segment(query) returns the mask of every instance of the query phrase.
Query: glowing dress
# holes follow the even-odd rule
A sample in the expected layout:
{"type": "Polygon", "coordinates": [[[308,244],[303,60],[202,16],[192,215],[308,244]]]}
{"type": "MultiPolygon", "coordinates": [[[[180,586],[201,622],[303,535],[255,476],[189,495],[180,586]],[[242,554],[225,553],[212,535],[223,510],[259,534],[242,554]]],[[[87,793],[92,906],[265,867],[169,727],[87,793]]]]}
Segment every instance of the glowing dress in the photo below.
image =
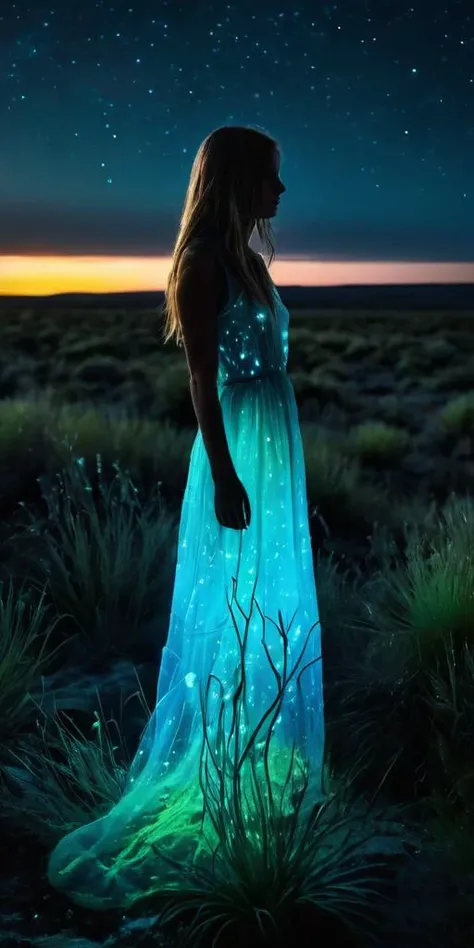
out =
{"type": "Polygon", "coordinates": [[[76,901],[98,909],[130,905],[148,889],[158,889],[166,871],[150,844],[157,844],[178,860],[192,859],[196,850],[202,801],[198,776],[204,729],[200,695],[208,683],[207,732],[215,735],[219,710],[226,706],[227,733],[240,666],[237,629],[242,640],[245,632],[245,697],[247,729],[251,729],[265,714],[276,694],[276,678],[268,656],[277,670],[283,667],[282,635],[278,632],[279,612],[288,636],[287,665],[293,668],[299,659],[298,673],[289,684],[272,734],[273,761],[285,760],[293,745],[307,763],[314,787],[319,788],[322,777],[324,730],[320,629],[308,519],[304,457],[293,386],[286,373],[289,314],[275,289],[276,320],[269,308],[247,301],[227,266],[228,302],[219,315],[219,353],[218,386],[226,433],[234,466],[248,493],[251,506],[251,525],[243,532],[221,527],[214,511],[214,488],[208,458],[199,429],[192,450],[179,530],[177,566],[167,643],[163,651],[157,691],[157,702],[134,759],[122,797],[105,816],[70,833],[61,840],[52,853],[49,866],[49,881],[76,901]]]}

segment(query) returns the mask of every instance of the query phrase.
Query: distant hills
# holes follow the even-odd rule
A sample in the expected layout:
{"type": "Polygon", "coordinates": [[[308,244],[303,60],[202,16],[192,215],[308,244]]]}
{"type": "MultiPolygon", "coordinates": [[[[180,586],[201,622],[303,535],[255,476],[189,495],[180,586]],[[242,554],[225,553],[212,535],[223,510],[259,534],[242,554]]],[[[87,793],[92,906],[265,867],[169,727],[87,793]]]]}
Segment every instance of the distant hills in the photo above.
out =
{"type": "MultiPolygon", "coordinates": [[[[289,309],[314,309],[407,310],[425,309],[434,310],[474,310],[474,268],[473,264],[473,282],[465,284],[364,285],[311,287],[291,286],[277,287],[283,302],[289,309]]],[[[161,306],[164,300],[164,291],[150,292],[100,293],[71,293],[46,296],[0,296],[0,309],[14,306],[88,308],[150,309],[161,306]]]]}

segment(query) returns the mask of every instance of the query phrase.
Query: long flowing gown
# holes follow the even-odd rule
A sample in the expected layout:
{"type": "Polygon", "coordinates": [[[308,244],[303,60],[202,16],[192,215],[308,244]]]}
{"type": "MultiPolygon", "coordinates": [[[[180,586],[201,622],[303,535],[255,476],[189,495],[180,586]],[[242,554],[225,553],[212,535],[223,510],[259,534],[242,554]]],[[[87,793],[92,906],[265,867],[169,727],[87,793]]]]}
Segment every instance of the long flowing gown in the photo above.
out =
{"type": "Polygon", "coordinates": [[[251,507],[251,523],[244,532],[222,527],[216,518],[210,465],[199,428],[193,444],[178,537],[178,555],[167,643],[162,654],[156,703],[129,771],[124,793],[106,814],[62,837],[49,858],[49,881],[80,904],[99,909],[126,907],[165,883],[168,863],[157,854],[162,851],[182,865],[202,850],[200,819],[203,809],[202,759],[205,740],[216,749],[227,738],[227,762],[221,755],[222,771],[228,775],[232,732],[234,744],[258,732],[260,750],[267,732],[261,722],[272,729],[271,774],[276,784],[285,780],[277,771],[295,750],[310,776],[313,789],[323,786],[324,726],[320,627],[309,530],[304,454],[293,387],[287,373],[289,314],[273,284],[277,318],[268,307],[248,302],[229,267],[224,262],[229,299],[219,314],[218,388],[227,439],[235,468],[247,491],[251,507]],[[235,728],[237,697],[245,706],[235,728]],[[277,717],[267,716],[268,708],[277,708],[277,717]]]}

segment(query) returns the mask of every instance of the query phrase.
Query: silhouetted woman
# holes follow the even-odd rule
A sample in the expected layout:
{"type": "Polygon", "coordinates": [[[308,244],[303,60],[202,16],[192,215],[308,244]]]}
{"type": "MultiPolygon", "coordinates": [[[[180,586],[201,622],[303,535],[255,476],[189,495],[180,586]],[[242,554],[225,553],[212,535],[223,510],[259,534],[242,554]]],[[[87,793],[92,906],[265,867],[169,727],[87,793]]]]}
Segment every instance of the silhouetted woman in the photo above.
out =
{"type": "Polygon", "coordinates": [[[276,141],[258,128],[224,126],[212,132],[200,146],[193,165],[167,287],[165,337],[183,344],[189,369],[191,394],[199,427],[193,445],[180,522],[176,573],[167,643],[163,651],[155,707],[131,767],[123,796],[105,816],[65,836],[50,856],[49,879],[78,902],[98,908],[129,905],[164,884],[167,867],[156,854],[156,846],[182,863],[202,851],[199,820],[203,810],[202,769],[203,738],[218,758],[225,778],[232,782],[232,754],[249,740],[258,756],[271,729],[271,741],[264,754],[269,778],[282,788],[292,753],[305,766],[314,794],[321,788],[324,736],[320,629],[309,531],[303,448],[293,387],[286,372],[289,318],[262,257],[248,246],[254,227],[273,255],[269,222],[285,189],[280,178],[280,153],[276,141]]]}

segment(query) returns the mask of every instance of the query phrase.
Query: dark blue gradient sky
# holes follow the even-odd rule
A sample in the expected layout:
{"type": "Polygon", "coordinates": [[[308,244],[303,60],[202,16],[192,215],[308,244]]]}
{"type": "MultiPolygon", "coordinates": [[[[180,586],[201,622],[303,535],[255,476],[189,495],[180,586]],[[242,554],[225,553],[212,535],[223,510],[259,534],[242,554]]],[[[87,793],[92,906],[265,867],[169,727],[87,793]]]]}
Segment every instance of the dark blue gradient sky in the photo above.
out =
{"type": "Polygon", "coordinates": [[[5,0],[0,6],[0,254],[170,254],[193,158],[200,141],[217,125],[257,123],[279,139],[283,150],[282,175],[287,190],[274,223],[278,252],[334,259],[474,260],[474,7],[471,0],[410,0],[342,0],[338,3],[238,0],[233,3],[186,0],[48,1],[5,0]]]}

